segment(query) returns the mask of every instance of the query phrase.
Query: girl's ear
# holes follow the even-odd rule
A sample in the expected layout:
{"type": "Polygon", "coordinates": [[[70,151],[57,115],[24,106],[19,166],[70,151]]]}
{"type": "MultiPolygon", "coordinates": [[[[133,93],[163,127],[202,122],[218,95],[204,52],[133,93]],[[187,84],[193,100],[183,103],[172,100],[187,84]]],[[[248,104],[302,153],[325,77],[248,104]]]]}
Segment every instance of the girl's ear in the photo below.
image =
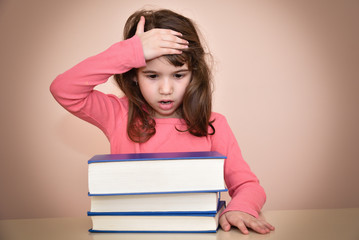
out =
{"type": "Polygon", "coordinates": [[[138,84],[137,76],[134,76],[132,80],[134,81],[137,86],[138,84]]]}

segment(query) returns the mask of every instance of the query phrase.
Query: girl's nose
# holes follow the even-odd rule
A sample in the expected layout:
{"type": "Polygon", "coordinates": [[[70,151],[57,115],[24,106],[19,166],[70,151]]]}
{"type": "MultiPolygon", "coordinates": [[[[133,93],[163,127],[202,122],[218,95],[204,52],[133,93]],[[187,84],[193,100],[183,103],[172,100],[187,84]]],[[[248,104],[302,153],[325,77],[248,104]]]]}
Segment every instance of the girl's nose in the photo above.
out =
{"type": "Polygon", "coordinates": [[[162,79],[160,83],[159,89],[159,93],[163,95],[169,95],[173,93],[173,87],[172,83],[170,79],[166,78],[167,79],[162,79]]]}

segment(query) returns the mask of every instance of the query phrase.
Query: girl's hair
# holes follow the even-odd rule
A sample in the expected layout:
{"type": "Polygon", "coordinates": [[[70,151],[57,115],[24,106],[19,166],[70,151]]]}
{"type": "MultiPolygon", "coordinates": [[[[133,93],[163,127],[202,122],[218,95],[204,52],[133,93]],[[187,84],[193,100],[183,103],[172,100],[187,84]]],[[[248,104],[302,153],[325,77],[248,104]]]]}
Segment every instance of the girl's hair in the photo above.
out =
{"type": "MultiPolygon", "coordinates": [[[[178,113],[184,120],[187,126],[186,130],[176,130],[189,132],[195,136],[205,136],[214,134],[215,130],[210,119],[212,107],[212,76],[206,58],[206,54],[202,45],[194,24],[191,20],[170,10],[140,10],[131,15],[126,22],[124,29],[124,39],[129,39],[135,35],[136,29],[141,16],[145,16],[145,24],[144,31],[148,31],[154,28],[170,29],[182,33],[182,38],[189,42],[188,49],[184,50],[182,54],[165,55],[168,61],[175,66],[181,66],[186,63],[190,71],[192,71],[192,78],[185,92],[182,105],[177,109],[178,113]],[[212,130],[209,134],[209,126],[212,130]]],[[[151,138],[156,132],[155,126],[156,122],[151,116],[153,109],[148,105],[135,81],[137,69],[132,69],[124,74],[115,74],[115,79],[124,93],[129,98],[129,106],[127,132],[130,139],[135,142],[145,142],[151,138]]]]}

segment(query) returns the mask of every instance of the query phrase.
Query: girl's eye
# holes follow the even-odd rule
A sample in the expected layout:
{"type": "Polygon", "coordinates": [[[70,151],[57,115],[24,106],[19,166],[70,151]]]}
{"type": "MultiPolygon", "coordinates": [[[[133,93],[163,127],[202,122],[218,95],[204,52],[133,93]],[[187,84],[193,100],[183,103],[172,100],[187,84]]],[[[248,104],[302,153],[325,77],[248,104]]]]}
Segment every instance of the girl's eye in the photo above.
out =
{"type": "Polygon", "coordinates": [[[186,75],[184,74],[174,74],[174,76],[176,79],[180,79],[184,77],[186,75]]]}
{"type": "Polygon", "coordinates": [[[149,74],[151,75],[146,75],[147,78],[152,79],[156,79],[158,75],[154,74],[149,74]]]}

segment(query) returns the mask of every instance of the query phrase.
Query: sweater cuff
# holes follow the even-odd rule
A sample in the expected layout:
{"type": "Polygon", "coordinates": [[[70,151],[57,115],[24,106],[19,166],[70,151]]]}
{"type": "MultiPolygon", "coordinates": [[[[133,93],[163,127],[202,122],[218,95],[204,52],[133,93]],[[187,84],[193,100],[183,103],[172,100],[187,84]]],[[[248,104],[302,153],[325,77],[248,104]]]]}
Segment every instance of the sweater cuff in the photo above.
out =
{"type": "Polygon", "coordinates": [[[255,210],[252,209],[252,208],[244,206],[237,206],[239,207],[231,205],[231,202],[230,202],[223,212],[222,212],[220,216],[221,216],[227,212],[232,211],[239,211],[244,212],[253,216],[256,218],[260,217],[259,216],[259,213],[255,210]]]}
{"type": "Polygon", "coordinates": [[[127,40],[128,41],[130,41],[133,47],[135,63],[135,68],[139,68],[147,65],[146,64],[146,63],[144,55],[143,50],[142,44],[140,38],[136,35],[133,36],[133,37],[127,40]]]}

